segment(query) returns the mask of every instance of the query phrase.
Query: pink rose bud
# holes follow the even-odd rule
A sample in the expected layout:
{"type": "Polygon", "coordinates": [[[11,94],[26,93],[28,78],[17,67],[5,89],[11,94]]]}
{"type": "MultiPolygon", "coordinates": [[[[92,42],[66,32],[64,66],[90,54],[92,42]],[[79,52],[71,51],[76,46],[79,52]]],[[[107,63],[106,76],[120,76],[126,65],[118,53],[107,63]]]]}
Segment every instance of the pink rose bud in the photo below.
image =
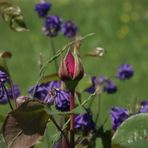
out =
{"type": "Polygon", "coordinates": [[[64,59],[61,60],[61,63],[59,69],[59,76],[63,81],[66,80],[79,80],[83,77],[84,71],[83,67],[81,63],[80,57],[78,55],[74,49],[74,53],[73,54],[71,50],[70,49],[64,59]]]}

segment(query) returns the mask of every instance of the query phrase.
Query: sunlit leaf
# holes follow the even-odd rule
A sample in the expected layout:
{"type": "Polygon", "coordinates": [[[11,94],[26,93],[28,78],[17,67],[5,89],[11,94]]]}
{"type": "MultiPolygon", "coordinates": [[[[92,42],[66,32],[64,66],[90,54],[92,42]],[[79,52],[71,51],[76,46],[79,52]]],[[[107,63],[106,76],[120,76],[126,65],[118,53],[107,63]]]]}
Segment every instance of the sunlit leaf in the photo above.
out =
{"type": "Polygon", "coordinates": [[[105,52],[105,49],[104,49],[100,47],[96,47],[95,49],[85,54],[85,56],[97,57],[101,57],[104,56],[105,52]]]}
{"type": "Polygon", "coordinates": [[[35,144],[43,135],[46,127],[46,125],[49,120],[49,116],[45,110],[43,104],[36,100],[28,100],[21,105],[15,110],[9,113],[4,123],[2,130],[4,138],[8,147],[9,148],[28,148],[35,144]]]}
{"type": "Polygon", "coordinates": [[[147,148],[148,146],[148,113],[139,113],[141,114],[134,115],[132,116],[128,119],[124,121],[114,134],[112,139],[112,143],[117,146],[118,144],[120,147],[131,148],[147,148]]]}
{"type": "Polygon", "coordinates": [[[9,22],[10,26],[11,29],[18,32],[24,31],[28,31],[27,27],[24,21],[24,19],[21,13],[21,10],[19,6],[14,5],[8,1],[6,0],[0,0],[0,13],[3,19],[7,22],[9,22]]]}
{"type": "Polygon", "coordinates": [[[2,51],[4,52],[0,52],[0,58],[11,58],[12,57],[12,53],[8,51],[2,51]]]}
{"type": "Polygon", "coordinates": [[[6,59],[4,58],[10,58],[11,57],[11,53],[9,52],[0,52],[0,70],[3,71],[9,75],[9,71],[6,63],[6,59]]]}
{"type": "Polygon", "coordinates": [[[57,73],[55,73],[53,74],[47,75],[42,77],[40,81],[40,83],[44,83],[57,80],[60,80],[60,78],[59,78],[57,73]]]}

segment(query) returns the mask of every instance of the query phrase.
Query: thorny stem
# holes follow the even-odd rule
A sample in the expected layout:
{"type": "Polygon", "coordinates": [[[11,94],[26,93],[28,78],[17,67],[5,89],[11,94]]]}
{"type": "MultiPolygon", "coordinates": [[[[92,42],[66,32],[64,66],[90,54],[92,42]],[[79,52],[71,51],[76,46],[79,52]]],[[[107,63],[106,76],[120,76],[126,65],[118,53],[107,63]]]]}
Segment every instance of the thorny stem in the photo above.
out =
{"type": "MultiPolygon", "coordinates": [[[[56,51],[54,41],[51,37],[50,39],[51,45],[52,53],[53,51],[53,56],[57,55],[56,54],[56,51]]],[[[58,71],[58,63],[56,58],[54,61],[54,63],[56,71],[57,73],[58,71]]]]}
{"type": "MultiPolygon", "coordinates": [[[[71,113],[70,116],[70,148],[74,148],[74,113],[71,113]]],[[[70,96],[70,110],[71,112],[74,108],[74,91],[71,91],[70,96]]]]}
{"type": "Polygon", "coordinates": [[[8,99],[8,102],[10,107],[12,111],[14,110],[10,100],[10,98],[8,94],[7,90],[4,84],[2,86],[5,92],[8,99]]]}

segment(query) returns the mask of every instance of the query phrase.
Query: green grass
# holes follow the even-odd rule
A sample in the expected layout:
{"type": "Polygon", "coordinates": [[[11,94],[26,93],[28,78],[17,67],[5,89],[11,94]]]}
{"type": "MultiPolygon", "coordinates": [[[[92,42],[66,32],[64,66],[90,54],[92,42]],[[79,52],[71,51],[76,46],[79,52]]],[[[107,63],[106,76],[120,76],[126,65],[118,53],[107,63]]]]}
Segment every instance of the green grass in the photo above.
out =
{"type": "MultiPolygon", "coordinates": [[[[103,94],[102,99],[102,105],[100,123],[103,122],[103,117],[109,113],[110,106],[117,105],[127,107],[131,106],[135,101],[136,98],[141,99],[147,99],[148,69],[147,70],[148,40],[148,28],[147,30],[148,22],[148,12],[146,8],[147,4],[147,0],[111,0],[113,1],[105,0],[81,0],[77,1],[63,0],[52,0],[53,6],[52,10],[49,14],[54,14],[62,16],[63,20],[71,19],[78,25],[80,33],[83,36],[92,32],[96,33],[95,35],[83,41],[81,50],[82,54],[96,47],[103,47],[106,51],[106,55],[102,58],[84,58],[83,63],[85,68],[85,72],[94,75],[101,75],[112,76],[117,73],[117,68],[123,63],[128,63],[133,65],[135,72],[134,77],[130,81],[120,82],[116,80],[118,87],[118,93],[114,95],[109,95],[103,94]]],[[[34,4],[38,1],[23,1],[15,0],[15,2],[21,6],[25,20],[30,30],[29,32],[17,33],[11,31],[6,23],[0,20],[0,49],[11,51],[13,55],[12,59],[9,60],[8,64],[14,81],[19,84],[23,95],[27,93],[29,87],[34,84],[38,78],[39,72],[39,67],[37,63],[39,57],[39,53],[42,52],[45,61],[52,56],[51,48],[49,39],[41,33],[41,28],[43,24],[43,20],[38,18],[34,10],[34,4]]],[[[55,40],[57,50],[60,49],[69,41],[60,34],[55,40]]],[[[53,72],[54,68],[54,65],[48,65],[48,72],[53,72]]],[[[94,109],[97,109],[96,103],[94,103],[94,109]]]]}

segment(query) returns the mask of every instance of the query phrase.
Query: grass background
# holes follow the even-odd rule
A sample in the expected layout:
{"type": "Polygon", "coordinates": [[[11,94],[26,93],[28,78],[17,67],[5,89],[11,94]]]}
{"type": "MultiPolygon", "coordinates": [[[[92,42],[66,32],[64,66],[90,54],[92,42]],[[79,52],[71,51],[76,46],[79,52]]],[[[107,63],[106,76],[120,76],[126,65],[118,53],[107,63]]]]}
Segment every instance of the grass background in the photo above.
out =
{"type": "MultiPolygon", "coordinates": [[[[50,12],[51,15],[60,15],[64,21],[70,19],[76,23],[82,36],[92,32],[97,34],[87,39],[83,42],[81,49],[82,54],[87,52],[96,47],[103,47],[106,51],[106,55],[102,58],[84,58],[83,63],[85,68],[85,72],[93,75],[100,76],[98,75],[112,76],[117,74],[117,69],[121,64],[126,63],[132,64],[135,72],[134,76],[131,80],[122,82],[120,81],[114,80],[118,86],[118,92],[113,95],[102,94],[101,113],[99,124],[103,121],[103,117],[108,115],[111,106],[121,106],[129,108],[134,103],[136,98],[143,100],[147,99],[148,70],[147,66],[148,52],[147,47],[148,49],[148,10],[146,9],[148,4],[147,0],[96,0],[81,0],[77,1],[67,0],[51,0],[53,6],[50,12]]],[[[17,33],[12,31],[4,21],[0,20],[0,50],[7,50],[12,52],[13,56],[8,63],[9,68],[14,81],[20,86],[22,95],[26,95],[29,87],[34,84],[38,78],[39,72],[39,67],[37,63],[39,57],[39,53],[42,53],[45,61],[51,57],[52,55],[50,42],[48,37],[44,36],[41,31],[43,24],[43,20],[38,18],[38,17],[34,10],[34,5],[38,2],[37,0],[27,1],[13,0],[16,4],[20,5],[27,25],[30,30],[29,32],[17,33]]],[[[59,36],[54,39],[56,48],[60,49],[69,41],[59,33],[59,36]]],[[[54,68],[54,65],[48,65],[48,72],[53,72],[54,68]]],[[[7,109],[6,107],[1,105],[0,108],[1,112],[7,109]]],[[[97,108],[96,102],[93,103],[94,113],[97,108]]]]}

